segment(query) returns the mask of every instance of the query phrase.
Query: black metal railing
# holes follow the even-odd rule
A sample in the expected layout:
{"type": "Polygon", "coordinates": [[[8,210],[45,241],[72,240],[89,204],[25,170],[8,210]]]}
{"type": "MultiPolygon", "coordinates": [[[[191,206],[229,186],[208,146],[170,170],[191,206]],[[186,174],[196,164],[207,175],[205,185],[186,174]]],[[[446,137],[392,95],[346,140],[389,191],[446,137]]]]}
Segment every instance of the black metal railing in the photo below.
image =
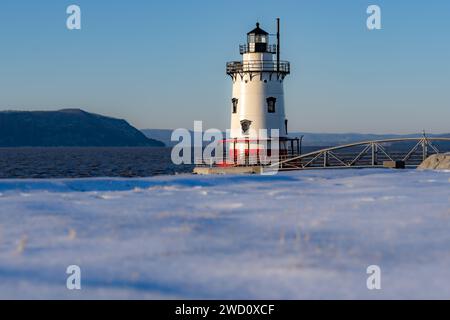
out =
{"type": "MultiPolygon", "coordinates": [[[[255,44],[249,45],[251,44],[243,44],[245,45],[240,45],[240,54],[251,53],[256,52],[255,48],[255,44]]],[[[275,45],[267,45],[266,51],[264,52],[275,54],[277,53],[277,46],[275,45]]]]}
{"type": "Polygon", "coordinates": [[[243,62],[239,61],[228,62],[226,68],[227,74],[232,75],[237,73],[250,72],[277,72],[285,74],[290,74],[290,63],[286,61],[280,61],[279,64],[275,61],[270,61],[247,61],[243,62]]]}

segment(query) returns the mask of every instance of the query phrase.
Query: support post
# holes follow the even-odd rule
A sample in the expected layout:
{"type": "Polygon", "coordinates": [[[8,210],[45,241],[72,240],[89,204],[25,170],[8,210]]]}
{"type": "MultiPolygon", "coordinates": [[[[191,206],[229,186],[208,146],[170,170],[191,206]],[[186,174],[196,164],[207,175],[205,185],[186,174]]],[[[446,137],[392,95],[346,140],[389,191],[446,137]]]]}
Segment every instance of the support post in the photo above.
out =
{"type": "Polygon", "coordinates": [[[426,138],[424,138],[422,142],[423,155],[422,153],[423,161],[425,161],[427,159],[428,155],[428,143],[426,138]]]}
{"type": "Polygon", "coordinates": [[[236,146],[237,138],[234,138],[233,156],[233,165],[236,165],[237,159],[236,146]]]}
{"type": "Polygon", "coordinates": [[[247,151],[245,155],[246,157],[246,165],[248,166],[250,162],[250,141],[251,140],[247,139],[247,151]]]}
{"type": "Polygon", "coordinates": [[[256,146],[257,153],[256,164],[259,165],[260,163],[260,151],[259,153],[260,148],[259,141],[259,136],[257,139],[257,148],[256,146]]]}
{"type": "Polygon", "coordinates": [[[377,144],[373,143],[372,144],[372,166],[376,166],[378,164],[377,157],[378,153],[378,149],[377,144]]]}
{"type": "Polygon", "coordinates": [[[299,145],[299,154],[302,155],[303,141],[304,136],[303,134],[300,138],[299,145]]]}
{"type": "Polygon", "coordinates": [[[226,165],[227,154],[228,148],[227,144],[227,140],[223,140],[222,147],[222,165],[226,165]]]}
{"type": "Polygon", "coordinates": [[[277,18],[277,73],[279,77],[280,67],[280,18],[277,18]]]}

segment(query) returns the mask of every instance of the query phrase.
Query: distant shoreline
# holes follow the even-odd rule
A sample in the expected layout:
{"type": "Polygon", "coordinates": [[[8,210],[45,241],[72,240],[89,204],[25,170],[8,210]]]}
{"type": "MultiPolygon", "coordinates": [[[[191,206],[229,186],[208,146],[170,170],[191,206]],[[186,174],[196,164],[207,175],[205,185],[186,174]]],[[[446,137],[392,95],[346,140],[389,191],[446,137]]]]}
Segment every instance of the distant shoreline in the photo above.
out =
{"type": "Polygon", "coordinates": [[[0,147],[165,147],[164,143],[158,140],[146,137],[142,132],[132,126],[125,119],[118,119],[97,114],[87,112],[81,109],[64,109],[55,111],[0,111],[0,147]]]}

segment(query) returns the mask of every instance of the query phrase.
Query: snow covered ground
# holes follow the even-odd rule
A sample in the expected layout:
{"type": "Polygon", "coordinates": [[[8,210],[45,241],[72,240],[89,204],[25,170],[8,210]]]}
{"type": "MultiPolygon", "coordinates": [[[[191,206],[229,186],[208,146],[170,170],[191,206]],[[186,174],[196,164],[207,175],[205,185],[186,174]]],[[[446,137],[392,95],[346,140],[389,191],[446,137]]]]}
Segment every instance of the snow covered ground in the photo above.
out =
{"type": "Polygon", "coordinates": [[[391,171],[385,170],[325,170],[321,171],[282,173],[275,176],[168,176],[143,179],[19,180],[0,180],[0,298],[146,298],[151,299],[170,298],[302,299],[307,298],[450,298],[450,172],[391,171]],[[66,287],[66,267],[74,264],[80,266],[82,274],[82,291],[69,291],[66,287]],[[369,291],[366,286],[366,267],[377,264],[381,269],[381,291],[369,291]]]}

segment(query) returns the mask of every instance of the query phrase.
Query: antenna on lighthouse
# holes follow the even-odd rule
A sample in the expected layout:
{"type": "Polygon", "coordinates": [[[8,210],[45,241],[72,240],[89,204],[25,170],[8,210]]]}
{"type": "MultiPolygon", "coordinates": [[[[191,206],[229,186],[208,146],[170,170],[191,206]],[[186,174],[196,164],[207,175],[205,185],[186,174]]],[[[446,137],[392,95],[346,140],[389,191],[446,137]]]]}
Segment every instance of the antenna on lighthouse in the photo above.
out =
{"type": "Polygon", "coordinates": [[[280,18],[277,18],[277,73],[281,72],[280,71],[280,18]]]}

